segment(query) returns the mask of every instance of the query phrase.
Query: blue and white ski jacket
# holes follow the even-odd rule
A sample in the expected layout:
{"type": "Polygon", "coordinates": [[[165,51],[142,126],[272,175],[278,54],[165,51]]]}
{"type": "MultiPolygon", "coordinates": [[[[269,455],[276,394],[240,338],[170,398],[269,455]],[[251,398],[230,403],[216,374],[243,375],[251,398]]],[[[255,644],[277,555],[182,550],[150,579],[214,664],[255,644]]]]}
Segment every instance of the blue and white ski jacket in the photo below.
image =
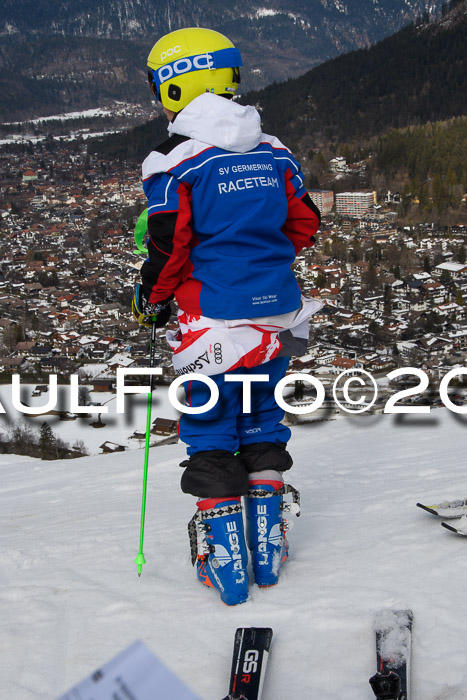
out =
{"type": "Polygon", "coordinates": [[[207,92],[196,98],[183,109],[168,127],[170,138],[149,155],[143,163],[143,185],[148,201],[148,258],[141,271],[144,290],[148,299],[155,303],[175,296],[179,306],[184,312],[222,319],[253,318],[283,314],[299,308],[301,293],[291,267],[296,255],[302,248],[313,245],[313,237],[319,226],[320,214],[304,188],[300,166],[288,149],[277,138],[261,133],[260,114],[251,106],[246,107],[207,92]]]}

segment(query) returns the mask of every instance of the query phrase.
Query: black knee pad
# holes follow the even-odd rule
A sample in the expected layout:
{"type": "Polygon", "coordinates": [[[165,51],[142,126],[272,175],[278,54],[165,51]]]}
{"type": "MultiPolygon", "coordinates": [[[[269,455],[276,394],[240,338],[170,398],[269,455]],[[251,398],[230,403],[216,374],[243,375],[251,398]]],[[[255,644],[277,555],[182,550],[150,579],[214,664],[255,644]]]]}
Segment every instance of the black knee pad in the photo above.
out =
{"type": "Polygon", "coordinates": [[[181,479],[181,491],[203,498],[212,498],[242,496],[248,494],[248,473],[241,458],[225,450],[210,450],[196,453],[179,466],[186,467],[181,479]]]}
{"type": "Polygon", "coordinates": [[[267,470],[275,470],[280,472],[289,470],[292,467],[293,461],[286,448],[286,443],[277,443],[263,442],[261,443],[254,443],[240,447],[240,455],[246,468],[249,473],[267,470]]]}

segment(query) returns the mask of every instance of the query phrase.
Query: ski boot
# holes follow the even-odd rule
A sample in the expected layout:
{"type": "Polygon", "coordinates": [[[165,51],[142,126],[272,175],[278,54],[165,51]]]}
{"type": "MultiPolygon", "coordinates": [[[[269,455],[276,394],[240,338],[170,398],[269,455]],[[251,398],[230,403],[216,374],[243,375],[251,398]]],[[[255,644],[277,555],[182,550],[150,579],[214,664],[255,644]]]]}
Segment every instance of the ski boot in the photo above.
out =
{"type": "Polygon", "coordinates": [[[192,557],[192,564],[196,565],[197,577],[204,585],[217,589],[223,602],[228,605],[235,605],[246,602],[249,595],[249,585],[247,569],[248,556],[245,541],[242,511],[240,497],[232,498],[209,498],[198,502],[198,510],[188,525],[192,557]]]}
{"type": "Polygon", "coordinates": [[[272,470],[250,474],[250,487],[246,502],[248,545],[252,554],[253,569],[256,583],[260,587],[268,587],[278,584],[280,566],[288,559],[288,542],[285,534],[292,526],[292,522],[286,519],[286,513],[300,514],[299,502],[300,498],[298,491],[291,486],[284,484],[280,473],[272,470]],[[293,503],[283,502],[283,494],[291,493],[293,497],[293,503]]]}

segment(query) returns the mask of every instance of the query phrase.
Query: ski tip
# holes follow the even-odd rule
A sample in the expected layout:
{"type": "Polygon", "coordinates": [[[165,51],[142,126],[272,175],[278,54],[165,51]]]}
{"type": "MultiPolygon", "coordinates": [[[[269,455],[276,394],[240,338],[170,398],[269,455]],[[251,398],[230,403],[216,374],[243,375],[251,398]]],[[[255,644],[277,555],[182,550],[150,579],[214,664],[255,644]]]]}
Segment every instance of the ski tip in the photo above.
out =
{"type": "Polygon", "coordinates": [[[251,640],[253,644],[257,638],[262,638],[266,649],[268,651],[272,641],[273,635],[273,629],[264,627],[239,627],[236,629],[235,636],[236,640],[240,641],[244,639],[251,640]]]}
{"type": "Polygon", "coordinates": [[[445,528],[452,532],[453,532],[457,534],[458,532],[458,530],[447,523],[446,522],[442,522],[441,525],[445,528]]]}
{"type": "Polygon", "coordinates": [[[251,627],[239,627],[236,629],[236,633],[248,632],[252,634],[260,633],[265,634],[272,636],[273,634],[273,629],[269,627],[257,627],[253,626],[251,627]]]}
{"type": "Polygon", "coordinates": [[[410,631],[412,629],[414,616],[412,610],[410,609],[385,608],[377,611],[374,613],[373,622],[373,628],[376,633],[385,633],[389,630],[406,628],[410,631]]]}
{"type": "Polygon", "coordinates": [[[432,508],[421,503],[417,503],[416,506],[434,515],[437,515],[437,511],[432,508]]]}

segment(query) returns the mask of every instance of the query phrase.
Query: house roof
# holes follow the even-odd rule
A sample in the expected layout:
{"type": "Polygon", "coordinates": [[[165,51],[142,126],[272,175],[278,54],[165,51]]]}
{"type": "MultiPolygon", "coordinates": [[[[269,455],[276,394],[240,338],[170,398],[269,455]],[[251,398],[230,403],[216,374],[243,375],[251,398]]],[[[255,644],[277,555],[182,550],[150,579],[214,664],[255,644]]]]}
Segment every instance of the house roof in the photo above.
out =
{"type": "Polygon", "coordinates": [[[350,369],[354,367],[357,361],[353,359],[348,358],[344,358],[340,357],[342,358],[337,358],[331,362],[332,365],[337,367],[341,367],[346,369],[350,369]]]}
{"type": "Polygon", "coordinates": [[[435,270],[436,269],[441,271],[445,270],[449,272],[456,272],[467,271],[467,265],[465,264],[453,262],[445,262],[436,266],[435,270]]]}

